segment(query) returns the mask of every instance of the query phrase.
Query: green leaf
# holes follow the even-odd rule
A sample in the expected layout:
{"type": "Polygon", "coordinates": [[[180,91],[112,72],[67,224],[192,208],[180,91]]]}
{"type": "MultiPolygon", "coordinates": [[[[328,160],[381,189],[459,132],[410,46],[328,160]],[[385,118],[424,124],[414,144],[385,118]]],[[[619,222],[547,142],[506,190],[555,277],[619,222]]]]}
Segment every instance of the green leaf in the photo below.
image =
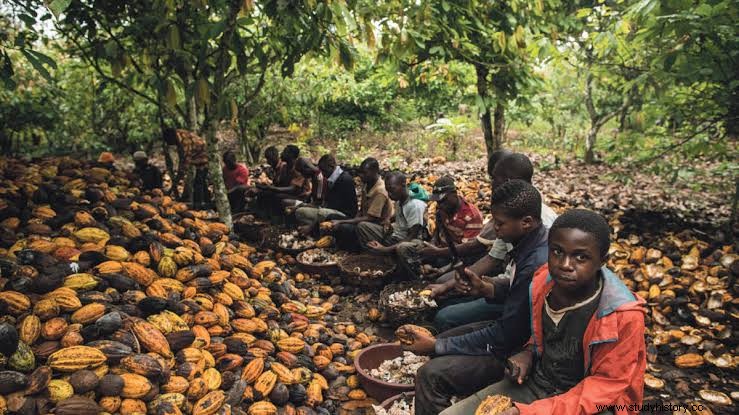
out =
{"type": "Polygon", "coordinates": [[[47,6],[51,12],[55,15],[55,17],[59,18],[60,14],[68,8],[71,3],[71,0],[52,0],[47,2],[47,6]]]}
{"type": "Polygon", "coordinates": [[[36,21],[33,17],[27,14],[22,13],[17,16],[29,27],[31,27],[35,25],[36,21]]]}
{"type": "Polygon", "coordinates": [[[13,77],[14,73],[11,60],[7,52],[3,52],[2,60],[1,58],[0,62],[2,62],[2,66],[0,68],[0,77],[5,85],[6,89],[15,89],[16,83],[13,77]]]}
{"type": "Polygon", "coordinates": [[[25,49],[21,49],[21,53],[25,56],[29,63],[46,79],[50,81],[51,80],[51,76],[47,69],[43,65],[38,58],[29,51],[25,49]]]}
{"type": "Polygon", "coordinates": [[[354,57],[352,51],[346,43],[342,42],[339,45],[339,56],[341,64],[347,69],[351,69],[354,64],[354,57]]]}
{"type": "Polygon", "coordinates": [[[695,13],[702,16],[711,16],[713,13],[713,9],[711,5],[706,3],[701,3],[694,11],[695,13]]]}
{"type": "Polygon", "coordinates": [[[209,39],[214,39],[218,37],[223,31],[225,28],[226,21],[220,21],[214,23],[210,25],[207,35],[209,39]]]}
{"type": "Polygon", "coordinates": [[[663,66],[664,70],[669,71],[672,67],[676,61],[677,55],[676,53],[671,53],[666,56],[665,57],[663,66]]]}
{"type": "Polygon", "coordinates": [[[57,65],[55,61],[50,57],[44,54],[37,51],[32,50],[28,50],[28,52],[32,54],[43,63],[55,69],[57,68],[57,65]]]}
{"type": "Polygon", "coordinates": [[[576,17],[579,19],[581,19],[591,14],[591,9],[589,8],[580,8],[582,9],[578,9],[576,13],[576,17]]]}

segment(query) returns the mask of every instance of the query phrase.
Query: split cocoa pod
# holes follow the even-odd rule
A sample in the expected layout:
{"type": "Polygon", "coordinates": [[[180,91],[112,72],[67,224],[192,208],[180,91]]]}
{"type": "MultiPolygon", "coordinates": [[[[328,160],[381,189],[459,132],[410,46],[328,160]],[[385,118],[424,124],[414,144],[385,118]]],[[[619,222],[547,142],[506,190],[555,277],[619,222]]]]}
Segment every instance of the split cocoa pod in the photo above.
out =
{"type": "Polygon", "coordinates": [[[409,345],[414,343],[416,335],[420,335],[429,337],[433,337],[433,334],[427,329],[423,327],[415,325],[409,324],[400,326],[395,332],[395,335],[400,341],[403,344],[409,345]]]}
{"type": "Polygon", "coordinates": [[[496,415],[500,414],[507,409],[512,408],[512,402],[510,398],[505,396],[499,395],[492,395],[485,398],[478,407],[476,411],[475,410],[475,415],[496,415]]]}

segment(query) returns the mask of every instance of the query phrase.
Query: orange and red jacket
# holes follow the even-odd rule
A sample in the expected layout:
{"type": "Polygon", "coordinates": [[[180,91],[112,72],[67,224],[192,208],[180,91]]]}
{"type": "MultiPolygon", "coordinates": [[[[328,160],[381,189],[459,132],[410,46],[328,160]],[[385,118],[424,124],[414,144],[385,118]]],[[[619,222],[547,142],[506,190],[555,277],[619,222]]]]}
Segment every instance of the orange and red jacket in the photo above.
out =
{"type": "MultiPolygon", "coordinates": [[[[568,415],[595,414],[605,410],[605,405],[622,405],[626,407],[610,409],[616,414],[637,414],[643,400],[644,378],[646,363],[644,308],[645,301],[631,292],[613,272],[604,267],[601,272],[603,276],[603,287],[598,307],[591,318],[583,337],[585,378],[567,392],[527,404],[516,403],[521,415],[546,414],[568,415]]],[[[530,287],[532,337],[530,342],[533,347],[535,362],[543,353],[543,329],[542,320],[545,298],[555,284],[545,264],[535,274],[530,287]]]]}

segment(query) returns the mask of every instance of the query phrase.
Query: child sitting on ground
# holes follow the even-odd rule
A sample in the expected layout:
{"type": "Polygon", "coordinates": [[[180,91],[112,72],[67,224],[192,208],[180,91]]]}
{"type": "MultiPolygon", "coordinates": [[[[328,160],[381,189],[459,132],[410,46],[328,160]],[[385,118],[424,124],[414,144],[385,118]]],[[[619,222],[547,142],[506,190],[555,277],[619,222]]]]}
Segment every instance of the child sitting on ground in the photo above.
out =
{"type": "Polygon", "coordinates": [[[444,411],[442,415],[473,414],[485,396],[503,395],[511,398],[515,406],[506,410],[504,415],[533,414],[593,414],[600,413],[635,414],[642,403],[646,357],[644,314],[644,300],[631,293],[613,272],[605,268],[610,242],[610,229],[604,218],[589,210],[573,209],[559,217],[550,228],[548,264],[538,270],[531,284],[532,337],[526,349],[508,359],[506,373],[508,378],[478,392],[444,411]]]}
{"type": "MultiPolygon", "coordinates": [[[[509,255],[514,269],[512,277],[502,276],[491,278],[482,278],[469,268],[465,269],[465,277],[456,276],[458,284],[457,289],[465,295],[503,304],[501,315],[495,320],[468,324],[443,332],[436,338],[414,333],[413,343],[403,347],[417,354],[433,354],[434,358],[417,372],[415,391],[415,415],[436,415],[450,406],[450,399],[454,396],[466,396],[486,386],[503,379],[506,359],[522,348],[531,335],[529,308],[529,286],[536,270],[546,263],[547,253],[547,229],[541,223],[541,196],[534,186],[522,180],[511,180],[496,188],[492,196],[492,209],[497,237],[515,246],[509,255]]],[[[491,320],[490,316],[483,316],[480,320],[491,320]]]]}

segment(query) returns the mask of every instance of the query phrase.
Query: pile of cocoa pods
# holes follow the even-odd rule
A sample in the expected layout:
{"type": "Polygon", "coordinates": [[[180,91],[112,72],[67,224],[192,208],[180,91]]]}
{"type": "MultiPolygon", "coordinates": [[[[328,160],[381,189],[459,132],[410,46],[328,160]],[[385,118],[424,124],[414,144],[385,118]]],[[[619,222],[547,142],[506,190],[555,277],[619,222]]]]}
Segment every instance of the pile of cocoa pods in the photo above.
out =
{"type": "Polygon", "coordinates": [[[328,414],[371,405],[354,374],[353,357],[376,339],[351,325],[335,323],[330,313],[340,299],[329,286],[321,285],[306,275],[290,273],[291,257],[279,258],[240,241],[223,224],[157,190],[143,195],[122,172],[93,166],[67,156],[24,163],[10,158],[0,158],[0,385],[0,413],[77,415],[110,414],[202,415],[219,414],[328,414]]]}

